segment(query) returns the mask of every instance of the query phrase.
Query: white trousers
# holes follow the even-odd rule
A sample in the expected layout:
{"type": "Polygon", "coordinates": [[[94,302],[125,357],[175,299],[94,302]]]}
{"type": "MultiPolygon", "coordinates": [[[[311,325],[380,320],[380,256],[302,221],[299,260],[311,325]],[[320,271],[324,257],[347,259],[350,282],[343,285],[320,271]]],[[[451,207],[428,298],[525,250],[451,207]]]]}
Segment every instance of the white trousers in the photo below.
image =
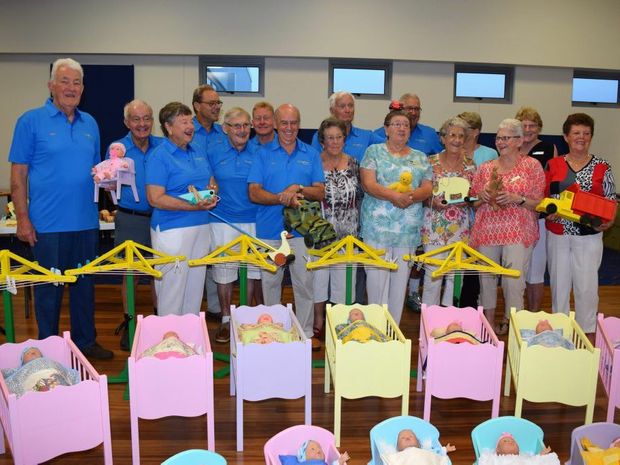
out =
{"type": "MultiPolygon", "coordinates": [[[[431,277],[432,272],[439,268],[435,266],[425,265],[425,270],[423,286],[422,302],[428,305],[438,305],[449,306],[453,305],[454,289],[454,274],[448,274],[435,278],[431,277]],[[442,283],[445,283],[443,297],[441,295],[442,283]]],[[[435,250],[444,246],[427,244],[423,247],[425,253],[435,250]]],[[[446,252],[433,256],[436,258],[446,258],[450,252],[446,252]]]]}
{"type": "MultiPolygon", "coordinates": [[[[526,247],[522,244],[512,244],[501,246],[482,246],[478,247],[479,252],[504,267],[517,270],[521,272],[519,278],[502,275],[502,287],[505,304],[505,318],[509,318],[510,312],[510,308],[514,307],[518,310],[524,309],[525,276],[527,272],[532,251],[532,246],[526,247]]],[[[497,276],[489,273],[480,273],[480,302],[484,309],[496,309],[497,303],[497,276]]]]}
{"type": "Polygon", "coordinates": [[[575,316],[578,323],[586,333],[595,333],[599,299],[598,292],[598,271],[602,260],[603,248],[602,233],[587,236],[559,235],[547,231],[547,252],[552,298],[552,311],[568,314],[570,310],[570,294],[572,289],[574,294],[575,316]]]}
{"type": "MultiPolygon", "coordinates": [[[[210,223],[212,238],[213,250],[218,247],[225,245],[239,237],[241,233],[226,223],[210,223]]],[[[212,277],[215,282],[219,284],[226,284],[234,282],[237,278],[239,265],[236,263],[229,263],[225,264],[219,264],[213,265],[213,270],[212,277]]],[[[235,225],[249,234],[255,237],[255,223],[239,223],[235,225]]],[[[247,265],[247,275],[248,279],[260,279],[260,269],[254,266],[247,265]]],[[[238,245],[235,250],[239,250],[238,245]]]]}
{"type": "Polygon", "coordinates": [[[398,267],[396,270],[389,270],[381,268],[371,267],[366,267],[368,304],[387,304],[390,313],[398,325],[402,315],[407,285],[410,272],[409,264],[402,259],[403,255],[408,254],[415,253],[415,248],[407,247],[385,247],[379,244],[367,242],[372,248],[385,250],[385,254],[383,258],[388,261],[394,260],[398,267]]]}
{"type": "Polygon", "coordinates": [[[544,277],[547,264],[546,239],[546,234],[545,219],[538,219],[539,231],[539,239],[533,249],[530,264],[526,278],[526,282],[529,284],[537,284],[544,283],[544,277]]]}
{"type": "MultiPolygon", "coordinates": [[[[306,336],[313,337],[314,307],[313,272],[306,269],[306,258],[308,254],[303,238],[296,237],[288,240],[290,246],[294,251],[296,259],[288,265],[291,276],[294,298],[294,307],[297,318],[306,336]]],[[[281,267],[274,273],[265,270],[261,270],[261,278],[264,301],[266,305],[274,305],[282,303],[282,281],[285,268],[281,267]]],[[[281,240],[263,240],[268,244],[276,248],[280,246],[281,240]]]]}
{"type": "Polygon", "coordinates": [[[189,268],[187,260],[201,258],[209,253],[211,236],[209,225],[202,225],[189,227],[171,229],[163,231],[151,229],[151,240],[154,249],[170,255],[185,255],[186,260],[179,262],[178,268],[170,264],[157,267],[164,272],[163,278],[154,280],[158,303],[158,315],[176,314],[180,315],[190,313],[199,314],[203,295],[206,268],[202,266],[189,268]]]}

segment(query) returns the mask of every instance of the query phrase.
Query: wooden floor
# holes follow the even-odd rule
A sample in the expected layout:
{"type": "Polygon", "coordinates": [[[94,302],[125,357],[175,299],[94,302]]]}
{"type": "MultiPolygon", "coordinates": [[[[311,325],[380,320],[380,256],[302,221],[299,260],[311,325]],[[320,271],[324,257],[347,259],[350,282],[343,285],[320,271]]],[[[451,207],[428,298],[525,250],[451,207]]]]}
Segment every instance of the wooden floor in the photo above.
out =
{"type": "MultiPolygon", "coordinates": [[[[263,463],[263,445],[267,439],[286,427],[304,422],[303,400],[269,400],[245,403],[245,452],[236,453],[234,398],[229,396],[229,377],[215,380],[216,415],[215,420],[216,451],[224,456],[230,464],[258,465],[263,463]]],[[[166,458],[182,450],[194,448],[206,448],[206,425],[204,416],[195,418],[172,417],[160,420],[140,420],[141,450],[141,464],[159,464],[166,458]]],[[[474,456],[469,433],[476,425],[490,417],[491,403],[461,399],[451,400],[433,399],[431,421],[440,430],[442,443],[450,442],[458,448],[450,456],[454,464],[472,464],[474,456]]],[[[369,443],[369,429],[381,420],[400,414],[400,399],[367,398],[355,400],[343,400],[342,412],[343,424],[340,450],[349,452],[351,465],[366,464],[370,458],[369,443]]],[[[543,428],[546,442],[557,452],[562,462],[567,461],[570,451],[570,434],[574,428],[583,424],[586,407],[570,407],[553,403],[536,404],[524,402],[523,415],[543,428]]],[[[120,285],[98,285],[97,290],[97,325],[100,344],[115,350],[115,360],[93,363],[99,372],[114,375],[119,373],[124,365],[127,354],[118,350],[118,336],[113,336],[113,330],[122,318],[120,285]]],[[[131,439],[129,417],[129,403],[123,400],[124,385],[109,385],[109,392],[114,461],[122,465],[131,463],[131,439]]],[[[312,408],[313,424],[333,430],[333,394],[323,394],[324,370],[314,368],[313,373],[313,391],[312,408]]],[[[24,319],[23,300],[21,293],[14,298],[17,341],[36,336],[36,325],[34,318],[24,319]]],[[[48,463],[56,464],[103,464],[102,446],[88,451],[64,455],[48,463]]],[[[412,369],[416,366],[418,344],[419,314],[405,310],[401,324],[404,334],[413,340],[412,369]]],[[[600,289],[601,301],[599,310],[605,314],[619,316],[620,287],[608,286],[600,289]]],[[[415,379],[411,378],[410,414],[422,417],[423,395],[415,391],[415,379]]],[[[607,402],[600,382],[593,421],[604,421],[607,402]]],[[[137,303],[138,313],[150,314],[149,296],[144,285],[140,287],[137,303]]],[[[500,415],[514,414],[514,389],[510,397],[502,397],[500,415]]],[[[228,353],[228,344],[212,343],[214,351],[228,353]]],[[[0,457],[0,465],[13,464],[10,451],[0,457]]],[[[69,329],[66,308],[61,323],[61,329],[69,329]]],[[[285,289],[285,302],[291,301],[291,289],[285,289]]],[[[549,309],[549,296],[546,288],[544,307],[549,309]]],[[[213,341],[216,325],[211,323],[209,329],[213,341]]],[[[323,351],[313,354],[315,359],[323,359],[323,351]]],[[[220,362],[216,362],[216,369],[223,366],[220,362]]]]}

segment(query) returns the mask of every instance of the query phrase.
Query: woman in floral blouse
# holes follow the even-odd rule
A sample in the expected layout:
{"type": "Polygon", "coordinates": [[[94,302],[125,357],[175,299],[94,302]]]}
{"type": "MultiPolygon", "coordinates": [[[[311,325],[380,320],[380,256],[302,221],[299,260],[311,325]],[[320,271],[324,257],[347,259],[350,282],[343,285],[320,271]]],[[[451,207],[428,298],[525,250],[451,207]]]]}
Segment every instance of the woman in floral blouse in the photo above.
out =
{"type": "MultiPolygon", "coordinates": [[[[500,123],[496,137],[496,146],[500,155],[498,159],[484,163],[475,174],[472,189],[477,194],[481,203],[477,211],[471,233],[470,245],[489,258],[505,267],[520,271],[520,277],[502,277],[502,286],[505,304],[504,318],[496,328],[497,334],[505,334],[508,330],[508,316],[511,307],[524,309],[525,276],[527,272],[533,247],[539,236],[536,206],[543,197],[545,186],[545,178],[543,170],[539,162],[521,152],[523,132],[521,122],[515,119],[505,119],[500,123]]],[[[490,274],[481,274],[480,279],[481,292],[480,302],[490,323],[494,325],[497,294],[497,276],[490,274]]]]}
{"type": "Polygon", "coordinates": [[[409,266],[402,258],[404,254],[413,254],[421,241],[420,233],[423,217],[423,207],[422,202],[430,196],[432,188],[432,170],[425,154],[410,148],[407,144],[411,131],[411,120],[406,112],[392,109],[383,122],[388,140],[384,143],[371,145],[366,151],[360,166],[360,174],[362,185],[366,193],[362,202],[361,215],[361,235],[366,243],[375,248],[385,250],[385,259],[394,261],[398,266],[398,270],[386,270],[367,266],[367,291],[369,304],[386,304],[396,323],[400,323],[409,273],[409,266]]]}
{"type": "MultiPolygon", "coordinates": [[[[463,199],[455,203],[447,203],[448,199],[439,189],[440,180],[455,177],[465,178],[471,185],[476,168],[473,160],[466,158],[463,148],[469,126],[467,122],[457,116],[446,121],[440,130],[441,140],[445,150],[428,158],[433,170],[433,190],[434,194],[426,203],[424,210],[424,224],[422,228],[422,241],[425,253],[461,240],[467,243],[469,238],[471,211],[470,204],[463,199]]],[[[431,274],[437,267],[428,267],[425,273],[422,302],[431,305],[439,305],[443,277],[432,279],[431,274]]],[[[454,281],[453,276],[446,275],[444,291],[441,304],[445,306],[452,305],[454,291],[453,287],[454,281]]],[[[447,252],[441,255],[447,257],[447,252]]],[[[468,191],[463,194],[468,195],[468,191]]]]}

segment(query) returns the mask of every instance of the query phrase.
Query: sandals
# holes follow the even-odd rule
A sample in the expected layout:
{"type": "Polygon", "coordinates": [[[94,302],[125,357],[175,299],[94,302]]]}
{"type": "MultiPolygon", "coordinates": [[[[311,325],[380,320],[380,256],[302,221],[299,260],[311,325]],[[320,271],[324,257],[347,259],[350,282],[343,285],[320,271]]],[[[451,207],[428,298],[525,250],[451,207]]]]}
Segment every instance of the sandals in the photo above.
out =
{"type": "Polygon", "coordinates": [[[509,325],[509,320],[504,319],[497,325],[495,329],[496,335],[504,335],[508,333],[509,325]]]}

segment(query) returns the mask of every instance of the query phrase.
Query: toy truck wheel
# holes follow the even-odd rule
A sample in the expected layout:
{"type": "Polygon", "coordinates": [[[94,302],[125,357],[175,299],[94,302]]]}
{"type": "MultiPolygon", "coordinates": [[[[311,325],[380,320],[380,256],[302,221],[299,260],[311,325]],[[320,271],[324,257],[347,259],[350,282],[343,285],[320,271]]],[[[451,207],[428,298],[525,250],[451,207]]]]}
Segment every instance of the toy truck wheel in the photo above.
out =
{"type": "Polygon", "coordinates": [[[599,227],[602,223],[601,219],[597,217],[587,214],[585,214],[580,217],[580,223],[587,226],[594,228],[595,228],[599,227]]]}
{"type": "Polygon", "coordinates": [[[556,204],[554,203],[550,203],[550,204],[546,206],[546,213],[551,214],[553,214],[557,212],[558,208],[556,204]]]}

